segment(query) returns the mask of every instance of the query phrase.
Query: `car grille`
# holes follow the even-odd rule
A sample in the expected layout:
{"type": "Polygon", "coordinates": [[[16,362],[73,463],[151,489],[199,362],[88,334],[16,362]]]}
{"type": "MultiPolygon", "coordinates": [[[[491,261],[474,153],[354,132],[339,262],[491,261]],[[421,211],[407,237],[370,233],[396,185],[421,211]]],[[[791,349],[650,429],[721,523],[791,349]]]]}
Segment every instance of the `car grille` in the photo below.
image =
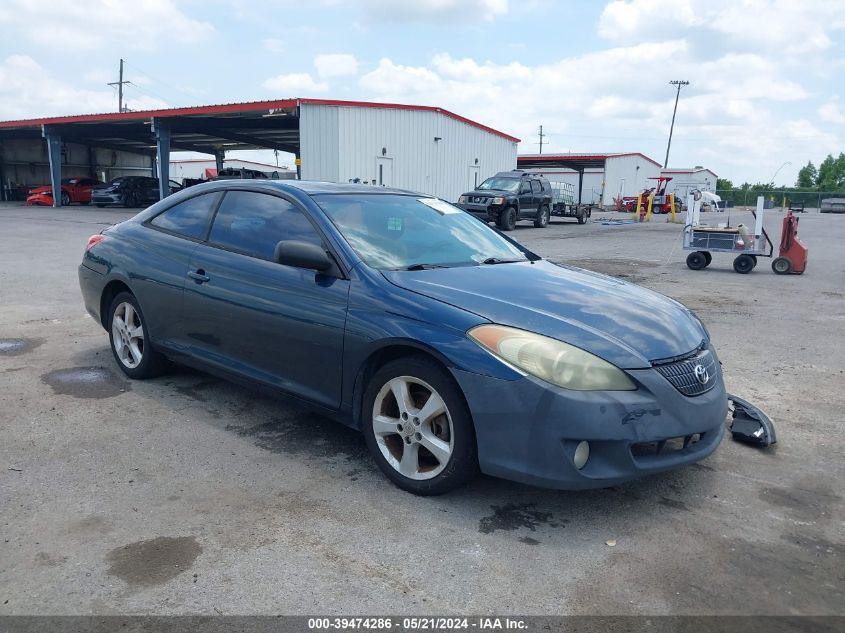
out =
{"type": "Polygon", "coordinates": [[[709,349],[705,349],[695,356],[674,362],[655,365],[655,369],[669,381],[678,391],[687,396],[696,396],[707,392],[717,384],[718,369],[715,357],[709,349]]]}
{"type": "Polygon", "coordinates": [[[702,440],[704,434],[700,433],[696,433],[689,435],[648,442],[643,442],[632,444],[630,448],[631,452],[634,457],[647,457],[658,456],[662,454],[668,454],[683,450],[692,445],[697,443],[702,440]]]}

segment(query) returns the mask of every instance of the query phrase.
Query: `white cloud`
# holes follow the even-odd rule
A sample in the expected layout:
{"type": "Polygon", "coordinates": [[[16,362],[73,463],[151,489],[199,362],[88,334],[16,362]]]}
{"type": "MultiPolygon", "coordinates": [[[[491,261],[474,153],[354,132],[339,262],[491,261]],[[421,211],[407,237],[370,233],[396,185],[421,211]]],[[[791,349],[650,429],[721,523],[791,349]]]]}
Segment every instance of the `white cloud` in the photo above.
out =
{"type": "Polygon", "coordinates": [[[265,80],[262,85],[265,89],[279,93],[286,97],[304,97],[316,93],[326,92],[328,89],[328,84],[324,82],[316,82],[309,73],[291,73],[289,74],[282,74],[265,80]]]}
{"type": "Polygon", "coordinates": [[[372,20],[399,22],[407,21],[414,22],[427,22],[444,23],[467,19],[481,19],[487,21],[492,21],[498,16],[508,13],[508,0],[359,0],[363,6],[366,16],[372,20]]]}
{"type": "Polygon", "coordinates": [[[354,75],[358,73],[358,61],[352,54],[322,54],[315,57],[314,64],[318,74],[321,78],[325,78],[354,75]]]}
{"type": "Polygon", "coordinates": [[[774,59],[745,52],[733,53],[716,49],[714,58],[701,60],[699,51],[682,39],[664,40],[614,48],[532,65],[513,62],[504,64],[438,54],[426,65],[401,65],[386,57],[359,81],[363,98],[441,106],[523,139],[519,152],[535,152],[537,128],[542,123],[551,143],[547,151],[642,151],[659,161],[663,158],[675,93],[669,78],[689,78],[693,83],[682,91],[673,141],[672,164],[703,164],[709,158],[717,173],[728,175],[735,168],[746,174],[767,171],[769,162],[787,160],[792,156],[817,155],[819,147],[834,148],[838,136],[810,128],[802,117],[779,112],[789,104],[805,102],[811,95],[789,70],[780,67],[774,59]]]}
{"type": "Polygon", "coordinates": [[[839,105],[838,98],[833,98],[818,108],[818,114],[821,119],[826,122],[841,125],[845,124],[845,115],[839,105]]]}
{"type": "Polygon", "coordinates": [[[203,40],[215,31],[209,23],[189,17],[171,0],[145,0],[128,4],[111,0],[90,0],[82,4],[76,0],[52,0],[46,3],[27,0],[5,0],[4,7],[0,9],[0,23],[6,28],[16,28],[35,44],[53,46],[59,43],[63,49],[102,49],[113,43],[136,49],[153,49],[160,41],[190,44],[203,40]]]}
{"type": "Polygon", "coordinates": [[[278,38],[266,38],[262,40],[263,47],[268,51],[274,53],[282,53],[286,51],[286,47],[284,41],[278,38]]]}
{"type": "MultiPolygon", "coordinates": [[[[18,119],[60,115],[106,112],[113,112],[117,110],[117,99],[112,90],[105,87],[101,90],[80,89],[73,83],[54,76],[30,57],[25,55],[11,55],[0,62],[0,119],[18,119]]],[[[141,96],[133,99],[130,105],[133,109],[152,109],[169,107],[166,103],[153,97],[141,96]]]]}

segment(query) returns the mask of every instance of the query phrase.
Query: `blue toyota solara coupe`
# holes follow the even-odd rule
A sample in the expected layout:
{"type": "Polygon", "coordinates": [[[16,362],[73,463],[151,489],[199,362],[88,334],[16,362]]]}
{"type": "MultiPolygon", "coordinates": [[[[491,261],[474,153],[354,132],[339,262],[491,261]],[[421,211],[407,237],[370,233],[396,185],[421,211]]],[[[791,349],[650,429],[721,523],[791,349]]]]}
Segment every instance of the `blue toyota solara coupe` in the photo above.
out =
{"type": "Polygon", "coordinates": [[[215,182],[191,187],[90,238],[78,275],[87,311],[107,330],[118,367],[132,379],[148,378],[165,369],[167,359],[292,396],[361,431],[379,467],[399,487],[417,494],[440,494],[466,482],[479,472],[541,486],[570,489],[606,486],[701,460],[715,450],[722,437],[728,403],[717,356],[702,322],[683,305],[641,287],[579,269],[550,263],[468,214],[440,199],[393,189],[297,181],[240,181],[215,182]]]}

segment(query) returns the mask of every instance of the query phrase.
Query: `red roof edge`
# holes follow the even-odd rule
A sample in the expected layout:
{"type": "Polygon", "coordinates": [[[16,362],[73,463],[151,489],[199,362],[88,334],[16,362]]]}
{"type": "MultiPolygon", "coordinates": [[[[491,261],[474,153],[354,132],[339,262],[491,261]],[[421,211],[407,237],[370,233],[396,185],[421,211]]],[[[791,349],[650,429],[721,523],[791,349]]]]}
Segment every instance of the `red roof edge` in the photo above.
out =
{"type": "Polygon", "coordinates": [[[141,120],[157,116],[163,117],[208,114],[223,114],[235,112],[252,111],[268,109],[295,107],[298,103],[298,99],[287,99],[283,100],[261,101],[253,102],[174,108],[116,113],[86,114],[11,121],[0,121],[0,128],[31,127],[44,125],[83,122],[122,121],[141,120]]]}
{"type": "Polygon", "coordinates": [[[6,121],[0,121],[0,128],[32,127],[55,124],[93,122],[142,120],[154,117],[225,114],[229,113],[294,107],[300,104],[327,105],[346,107],[400,109],[437,112],[456,120],[496,135],[518,144],[520,139],[442,108],[431,106],[372,102],[317,99],[296,99],[289,99],[175,108],[139,111],[75,115],[6,121]]]}
{"type": "Polygon", "coordinates": [[[640,152],[622,152],[624,153],[590,154],[559,154],[537,155],[524,155],[518,156],[518,163],[520,160],[529,161],[554,161],[577,160],[606,160],[609,158],[631,156],[639,156],[659,167],[663,167],[661,164],[640,152]]]}
{"type": "Polygon", "coordinates": [[[501,137],[515,143],[521,142],[521,139],[510,135],[447,110],[439,107],[418,105],[374,102],[352,101],[321,99],[300,99],[300,103],[307,104],[346,107],[377,108],[378,109],[393,109],[437,112],[453,119],[501,137]]]}

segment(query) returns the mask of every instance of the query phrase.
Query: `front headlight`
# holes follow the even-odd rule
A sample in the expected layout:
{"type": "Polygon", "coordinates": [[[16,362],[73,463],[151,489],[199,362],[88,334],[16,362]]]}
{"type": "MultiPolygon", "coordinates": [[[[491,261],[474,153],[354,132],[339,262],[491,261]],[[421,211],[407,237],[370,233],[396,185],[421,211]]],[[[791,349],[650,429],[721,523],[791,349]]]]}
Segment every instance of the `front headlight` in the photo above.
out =
{"type": "Polygon", "coordinates": [[[492,200],[492,204],[495,205],[500,205],[504,204],[504,198],[502,197],[494,197],[492,200]]]}
{"type": "Polygon", "coordinates": [[[519,329],[498,325],[482,325],[469,330],[468,335],[475,341],[498,357],[527,373],[558,386],[579,391],[615,390],[624,391],[636,389],[636,385],[618,368],[604,360],[581,349],[555,339],[519,329]]]}
{"type": "Polygon", "coordinates": [[[466,196],[462,195],[460,196],[459,197],[458,202],[459,204],[463,204],[466,203],[466,196]]]}

